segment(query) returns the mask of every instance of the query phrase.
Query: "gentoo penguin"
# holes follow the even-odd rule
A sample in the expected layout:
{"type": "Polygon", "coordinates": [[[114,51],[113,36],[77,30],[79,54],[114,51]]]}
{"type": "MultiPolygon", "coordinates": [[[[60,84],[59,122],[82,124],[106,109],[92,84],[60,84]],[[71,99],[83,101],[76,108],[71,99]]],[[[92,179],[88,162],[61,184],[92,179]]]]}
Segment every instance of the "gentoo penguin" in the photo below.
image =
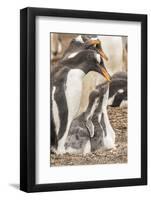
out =
{"type": "MultiPolygon", "coordinates": [[[[59,70],[59,67],[57,66],[62,66],[62,61],[64,64],[64,61],[74,57],[75,56],[81,51],[86,50],[92,50],[96,51],[100,54],[101,58],[105,58],[106,59],[107,57],[103,51],[102,47],[101,46],[100,40],[99,40],[96,38],[92,38],[85,35],[79,35],[71,41],[68,47],[65,51],[62,57],[62,58],[57,61],[56,65],[52,65],[51,70],[54,71],[59,70]],[[56,69],[54,70],[54,68],[58,68],[56,69]]],[[[104,63],[102,59],[101,59],[102,62],[104,66],[104,63]]]]}
{"type": "Polygon", "coordinates": [[[101,41],[98,39],[96,35],[79,35],[71,41],[68,47],[64,53],[62,58],[63,60],[65,59],[74,57],[76,54],[82,50],[90,49],[94,50],[98,49],[96,50],[100,53],[101,57],[105,59],[105,60],[109,60],[108,59],[103,50],[101,45],[101,41]]]}
{"type": "Polygon", "coordinates": [[[109,96],[108,105],[114,107],[118,106],[123,107],[127,106],[127,73],[125,72],[118,72],[114,74],[111,78],[110,86],[109,91],[109,96]]]}
{"type": "Polygon", "coordinates": [[[101,40],[100,39],[98,35],[92,34],[94,35],[83,35],[83,37],[82,37],[84,42],[92,41],[93,45],[94,44],[92,48],[94,47],[95,44],[95,46],[98,50],[101,56],[101,57],[107,61],[108,61],[108,57],[107,56],[104,52],[102,48],[101,40]]]}
{"type": "Polygon", "coordinates": [[[84,154],[101,149],[109,149],[114,148],[115,138],[115,134],[110,124],[107,113],[107,102],[109,91],[109,87],[108,83],[105,83],[100,85],[98,89],[92,91],[89,97],[89,103],[87,108],[86,111],[72,121],[67,139],[65,145],[66,151],[70,153],[80,153],[84,154]]]}
{"type": "Polygon", "coordinates": [[[98,91],[94,91],[90,94],[89,99],[89,103],[87,108],[85,112],[84,112],[79,116],[72,121],[67,138],[65,145],[66,152],[71,153],[80,153],[85,154],[90,152],[91,151],[91,147],[90,138],[94,136],[94,126],[92,122],[92,118],[95,110],[97,107],[99,103],[99,95],[100,95],[98,91]]]}
{"type": "Polygon", "coordinates": [[[65,148],[64,146],[72,120],[76,117],[79,107],[81,98],[82,86],[82,82],[83,78],[88,72],[93,71],[103,75],[110,82],[110,76],[107,71],[103,63],[103,61],[100,55],[97,51],[91,50],[82,50],[77,55],[72,58],[69,58],[58,63],[58,66],[54,70],[52,74],[52,98],[51,96],[52,102],[52,113],[51,113],[53,121],[52,123],[54,128],[51,132],[52,134],[51,138],[53,141],[57,141],[57,154],[61,154],[65,153],[65,148]],[[57,139],[52,139],[53,137],[57,137],[57,139]]]}
{"type": "MultiPolygon", "coordinates": [[[[94,116],[92,119],[92,121],[96,128],[95,130],[95,134],[93,138],[91,140],[92,151],[95,150],[96,146],[96,141],[99,141],[102,137],[99,133],[99,126],[96,125],[100,123],[103,131],[103,142],[101,143],[101,147],[103,147],[103,149],[110,149],[115,148],[115,133],[111,125],[108,115],[107,110],[109,94],[109,85],[111,85],[107,82],[106,82],[97,86],[96,85],[96,90],[98,90],[101,95],[103,89],[104,91],[103,99],[101,100],[99,105],[95,111],[94,116]]],[[[97,145],[100,145],[100,141],[99,144],[97,145]]]]}
{"type": "MultiPolygon", "coordinates": [[[[80,35],[73,40],[72,40],[69,46],[65,52],[63,59],[67,59],[73,57],[78,54],[81,50],[90,49],[94,50],[93,49],[97,50],[104,62],[104,60],[108,60],[108,59],[102,48],[102,44],[97,35],[80,35]]],[[[87,76],[84,77],[83,84],[83,88],[81,100],[80,106],[79,113],[80,114],[85,111],[86,108],[88,104],[88,100],[90,92],[95,88],[96,84],[99,84],[101,79],[103,83],[104,82],[104,78],[102,75],[102,77],[98,74],[94,72],[90,72],[87,76]]]]}

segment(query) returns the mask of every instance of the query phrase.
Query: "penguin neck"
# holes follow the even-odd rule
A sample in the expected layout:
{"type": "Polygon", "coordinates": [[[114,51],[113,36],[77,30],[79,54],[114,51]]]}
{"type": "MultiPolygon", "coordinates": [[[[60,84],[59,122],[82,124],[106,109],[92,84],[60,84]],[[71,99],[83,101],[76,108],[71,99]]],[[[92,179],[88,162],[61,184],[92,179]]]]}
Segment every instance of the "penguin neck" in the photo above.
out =
{"type": "Polygon", "coordinates": [[[79,65],[74,67],[73,69],[78,69],[82,71],[85,75],[87,74],[91,71],[92,71],[94,70],[90,70],[88,66],[87,66],[83,63],[79,65]]]}
{"type": "Polygon", "coordinates": [[[78,68],[72,68],[74,69],[70,69],[68,73],[70,74],[72,78],[77,79],[78,79],[82,80],[86,74],[82,69],[78,68]]]}
{"type": "Polygon", "coordinates": [[[95,111],[95,115],[98,119],[99,122],[101,122],[102,113],[103,114],[105,114],[103,115],[107,117],[105,118],[108,118],[107,109],[108,100],[109,92],[109,87],[106,92],[100,99],[99,105],[98,106],[96,110],[95,111]]]}
{"type": "Polygon", "coordinates": [[[91,102],[89,102],[89,104],[85,112],[84,113],[86,121],[91,120],[93,116],[98,105],[98,100],[97,97],[93,103],[91,102]]]}
{"type": "Polygon", "coordinates": [[[99,123],[101,121],[101,117],[103,112],[102,107],[102,99],[103,98],[99,99],[99,103],[96,109],[95,110],[93,117],[93,119],[96,119],[99,123]]]}

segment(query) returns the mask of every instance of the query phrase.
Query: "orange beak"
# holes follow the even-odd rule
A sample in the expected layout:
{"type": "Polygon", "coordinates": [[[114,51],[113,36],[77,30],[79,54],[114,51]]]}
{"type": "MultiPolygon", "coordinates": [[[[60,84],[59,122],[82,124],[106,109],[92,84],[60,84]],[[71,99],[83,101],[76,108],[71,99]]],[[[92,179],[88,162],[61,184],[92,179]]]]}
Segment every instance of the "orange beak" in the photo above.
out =
{"type": "Polygon", "coordinates": [[[100,44],[100,41],[98,39],[96,40],[91,39],[87,41],[88,46],[89,45],[93,45],[91,46],[96,45],[100,44]]]}
{"type": "Polygon", "coordinates": [[[111,77],[105,68],[100,65],[102,75],[104,76],[107,81],[111,81],[111,77]]]}
{"type": "Polygon", "coordinates": [[[107,62],[108,60],[108,58],[102,49],[99,49],[100,56],[106,60],[107,62]]]}

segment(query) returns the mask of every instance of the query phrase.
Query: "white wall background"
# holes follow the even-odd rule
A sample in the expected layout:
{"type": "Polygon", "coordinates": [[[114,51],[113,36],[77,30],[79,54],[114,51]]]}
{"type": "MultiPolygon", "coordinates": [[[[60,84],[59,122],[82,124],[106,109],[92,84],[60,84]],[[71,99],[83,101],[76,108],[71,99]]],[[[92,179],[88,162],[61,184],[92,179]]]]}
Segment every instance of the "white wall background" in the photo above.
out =
{"type": "MultiPolygon", "coordinates": [[[[36,0],[38,1],[30,0],[5,0],[0,2],[0,137],[1,135],[0,144],[0,199],[30,200],[34,200],[63,199],[104,199],[108,200],[109,199],[124,200],[136,198],[142,199],[150,199],[151,191],[150,182],[151,184],[151,175],[150,170],[151,164],[150,153],[151,137],[148,138],[149,154],[148,158],[149,162],[149,186],[129,187],[120,188],[100,189],[87,190],[44,193],[27,194],[18,190],[19,180],[19,9],[29,6],[38,7],[60,8],[73,9],[105,11],[139,13],[143,13],[148,14],[149,35],[151,34],[150,17],[150,13],[151,7],[150,0],[137,1],[127,0],[126,1],[116,0],[111,1],[107,0],[103,1],[99,0],[76,1],[68,0],[56,0],[52,1],[48,0],[36,0]]],[[[149,122],[150,124],[151,114],[149,114],[149,122]]],[[[148,74],[151,74],[150,65],[148,74]]],[[[149,76],[149,85],[151,84],[151,80],[149,76]]],[[[150,44],[149,47],[149,51],[148,55],[150,55],[150,44]]],[[[150,39],[149,37],[148,44],[151,43],[150,39]]],[[[148,65],[151,64],[150,59],[148,65]]],[[[149,93],[149,97],[151,97],[150,92],[149,93]]]]}

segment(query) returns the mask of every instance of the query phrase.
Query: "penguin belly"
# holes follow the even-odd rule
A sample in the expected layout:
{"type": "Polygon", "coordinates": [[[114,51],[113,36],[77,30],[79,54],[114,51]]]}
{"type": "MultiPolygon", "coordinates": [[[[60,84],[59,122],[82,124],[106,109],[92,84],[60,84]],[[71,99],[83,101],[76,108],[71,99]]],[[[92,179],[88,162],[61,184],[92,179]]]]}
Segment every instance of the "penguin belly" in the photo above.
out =
{"type": "Polygon", "coordinates": [[[80,105],[82,89],[82,84],[83,78],[85,75],[85,74],[82,70],[78,69],[73,69],[68,72],[66,83],[66,88],[65,93],[67,104],[68,114],[68,118],[67,123],[66,130],[63,135],[63,136],[58,142],[58,147],[57,152],[58,154],[62,154],[66,152],[65,149],[65,144],[68,134],[69,129],[72,121],[76,116],[78,112],[80,105]]]}
{"type": "Polygon", "coordinates": [[[53,87],[52,94],[52,103],[53,101],[52,111],[54,119],[56,131],[56,134],[58,134],[60,126],[59,112],[57,104],[54,98],[55,90],[56,92],[56,87],[53,87]]]}
{"type": "Polygon", "coordinates": [[[108,116],[107,111],[104,110],[102,116],[103,119],[101,121],[103,120],[104,121],[103,125],[104,123],[103,132],[104,130],[104,134],[103,141],[105,150],[106,149],[110,149],[115,148],[115,133],[110,123],[108,116]]]}
{"type": "Polygon", "coordinates": [[[66,85],[66,93],[65,91],[66,97],[68,108],[69,116],[68,121],[72,120],[76,116],[79,109],[81,99],[82,91],[82,84],[83,78],[85,74],[82,70],[78,69],[74,69],[72,70],[68,73],[66,85]]]}
{"type": "Polygon", "coordinates": [[[105,94],[104,94],[102,106],[102,115],[100,115],[99,120],[101,120],[101,124],[103,129],[104,135],[103,139],[104,147],[107,149],[111,149],[115,147],[115,133],[112,127],[108,116],[107,109],[108,100],[109,94],[109,87],[107,91],[105,94]]]}

